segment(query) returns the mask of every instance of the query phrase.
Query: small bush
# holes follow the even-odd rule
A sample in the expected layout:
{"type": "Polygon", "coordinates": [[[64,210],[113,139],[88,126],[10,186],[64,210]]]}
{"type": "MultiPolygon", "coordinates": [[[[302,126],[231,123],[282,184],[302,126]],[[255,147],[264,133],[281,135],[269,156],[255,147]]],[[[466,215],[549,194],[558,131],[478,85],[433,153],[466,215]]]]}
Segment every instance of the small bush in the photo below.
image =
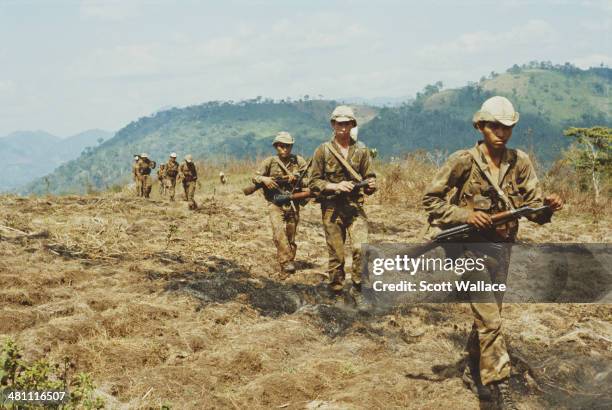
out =
{"type": "MultiPolygon", "coordinates": [[[[23,360],[19,346],[12,339],[7,339],[0,351],[0,389],[5,390],[34,391],[45,391],[52,390],[69,392],[69,399],[65,403],[53,406],[54,408],[68,410],[77,409],[102,409],[105,403],[101,398],[94,395],[95,387],[90,375],[85,373],[79,373],[75,375],[70,374],[73,366],[69,359],[65,359],[63,365],[53,364],[44,359],[38,360],[30,363],[23,360]]],[[[17,406],[6,408],[30,409],[41,408],[36,404],[20,404],[17,406]]]]}

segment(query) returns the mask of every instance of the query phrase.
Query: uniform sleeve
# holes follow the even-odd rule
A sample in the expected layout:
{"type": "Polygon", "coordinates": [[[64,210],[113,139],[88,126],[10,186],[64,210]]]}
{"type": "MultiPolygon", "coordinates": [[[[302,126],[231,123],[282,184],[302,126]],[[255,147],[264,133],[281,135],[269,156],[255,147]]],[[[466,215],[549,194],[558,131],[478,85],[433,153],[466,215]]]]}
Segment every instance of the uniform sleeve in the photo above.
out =
{"type": "Polygon", "coordinates": [[[450,203],[447,199],[447,194],[454,188],[461,189],[469,174],[471,167],[471,157],[466,151],[453,154],[441,168],[440,168],[427,188],[422,199],[422,204],[428,215],[430,224],[434,226],[459,224],[466,223],[467,219],[471,212],[469,209],[460,207],[450,203]]]}
{"type": "Polygon", "coordinates": [[[256,184],[262,183],[261,178],[261,177],[270,175],[270,161],[271,160],[267,159],[263,161],[262,162],[259,167],[256,171],[254,177],[252,178],[252,182],[256,184]]]}
{"type": "MultiPolygon", "coordinates": [[[[369,150],[366,148],[364,148],[364,154],[361,159],[359,172],[361,176],[365,179],[376,178],[376,174],[373,168],[371,156],[369,150]]],[[[377,189],[371,189],[367,187],[363,191],[368,195],[373,194],[377,189]]]]}
{"type": "Polygon", "coordinates": [[[313,160],[311,165],[309,177],[308,186],[311,192],[315,196],[319,196],[324,190],[327,183],[325,179],[325,163],[324,146],[320,145],[315,151],[313,155],[313,160]]]}
{"type": "Polygon", "coordinates": [[[139,177],[143,175],[142,172],[142,168],[140,160],[136,165],[135,168],[134,172],[137,177],[139,177]]]}
{"type": "MultiPolygon", "coordinates": [[[[523,206],[535,207],[539,207],[543,206],[543,199],[542,190],[534,168],[527,154],[519,151],[518,153],[519,159],[517,166],[517,185],[518,191],[522,198],[523,202],[523,206]]],[[[549,223],[551,221],[552,211],[535,214],[527,215],[528,219],[539,224],[549,223]]]]}
{"type": "MultiPolygon", "coordinates": [[[[308,165],[307,161],[302,157],[301,156],[297,156],[298,171],[300,175],[303,175],[306,170],[306,168],[308,165]]],[[[303,177],[301,181],[301,185],[300,188],[307,188],[308,186],[309,180],[309,176],[307,172],[303,177]]]]}

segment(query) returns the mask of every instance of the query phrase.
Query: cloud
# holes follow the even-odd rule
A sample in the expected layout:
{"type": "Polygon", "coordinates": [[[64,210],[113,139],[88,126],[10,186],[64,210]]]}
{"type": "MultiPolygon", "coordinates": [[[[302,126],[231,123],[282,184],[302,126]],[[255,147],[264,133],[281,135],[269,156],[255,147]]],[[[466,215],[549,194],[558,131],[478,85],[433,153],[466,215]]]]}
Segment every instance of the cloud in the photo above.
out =
{"type": "Polygon", "coordinates": [[[137,0],[81,0],[80,7],[80,14],[82,18],[92,18],[96,19],[117,21],[126,19],[136,14],[141,6],[141,1],[137,0]]]}
{"type": "Polygon", "coordinates": [[[447,64],[456,59],[465,60],[465,56],[499,53],[511,53],[523,48],[536,49],[554,44],[558,41],[558,33],[550,24],[542,20],[531,20],[524,25],[519,26],[505,32],[497,32],[481,31],[463,34],[453,40],[443,43],[427,45],[417,51],[416,55],[421,59],[430,62],[439,62],[447,64]]]}
{"type": "Polygon", "coordinates": [[[321,53],[363,54],[377,45],[377,36],[355,23],[348,26],[339,31],[337,27],[338,16],[322,14],[315,17],[283,19],[265,28],[253,27],[243,23],[235,27],[228,27],[226,32],[231,34],[202,39],[183,33],[166,38],[162,42],[125,45],[92,50],[71,63],[71,74],[83,78],[116,78],[153,76],[172,77],[195,75],[213,69],[239,67],[245,72],[263,72],[262,67],[272,67],[276,69],[295,70],[297,66],[307,64],[315,60],[321,61],[321,53]]]}

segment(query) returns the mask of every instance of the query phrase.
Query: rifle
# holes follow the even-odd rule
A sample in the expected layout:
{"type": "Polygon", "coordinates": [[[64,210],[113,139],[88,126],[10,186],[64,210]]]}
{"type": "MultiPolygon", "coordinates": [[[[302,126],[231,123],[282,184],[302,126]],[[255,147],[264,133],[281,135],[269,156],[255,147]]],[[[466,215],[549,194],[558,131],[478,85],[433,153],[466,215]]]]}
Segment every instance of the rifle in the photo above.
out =
{"type": "MultiPolygon", "coordinates": [[[[272,201],[277,205],[281,205],[293,200],[299,200],[308,198],[311,196],[309,188],[300,192],[292,193],[285,191],[275,195],[272,201]]],[[[360,189],[368,186],[368,180],[363,180],[354,184],[352,192],[356,191],[360,189]]],[[[342,194],[340,190],[335,192],[334,196],[342,194]]]]}
{"type": "MultiPolygon", "coordinates": [[[[430,241],[415,249],[411,254],[416,255],[421,255],[439,246],[444,243],[457,242],[468,239],[471,234],[478,231],[480,229],[470,224],[462,224],[442,231],[433,237],[430,241]]],[[[496,213],[491,216],[493,224],[493,228],[513,220],[517,220],[530,214],[542,212],[553,212],[549,206],[543,206],[535,208],[525,206],[519,208],[496,213]]]]}
{"type": "MultiPolygon", "coordinates": [[[[263,183],[253,183],[249,185],[242,189],[243,193],[247,196],[252,194],[263,187],[263,183]]],[[[299,174],[295,173],[297,174],[289,175],[284,175],[280,177],[275,177],[273,178],[274,182],[279,183],[286,182],[292,177],[298,178],[299,174]]]]}

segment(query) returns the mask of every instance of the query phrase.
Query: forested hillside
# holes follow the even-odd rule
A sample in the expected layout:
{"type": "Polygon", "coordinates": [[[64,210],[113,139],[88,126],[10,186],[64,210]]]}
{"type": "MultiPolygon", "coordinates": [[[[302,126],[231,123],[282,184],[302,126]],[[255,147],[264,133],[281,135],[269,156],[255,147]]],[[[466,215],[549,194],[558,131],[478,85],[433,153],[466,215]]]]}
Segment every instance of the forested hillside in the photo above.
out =
{"type": "MultiPolygon", "coordinates": [[[[493,73],[459,89],[445,90],[441,82],[428,86],[412,101],[395,108],[355,107],[360,124],[360,139],[379,151],[383,159],[419,149],[449,153],[462,147],[474,145],[478,135],[471,125],[471,116],[489,96],[500,94],[510,98],[521,115],[510,145],[534,152],[544,164],[558,158],[571,141],[563,135],[563,130],[571,126],[587,127],[598,125],[611,126],[610,85],[612,81],[612,70],[605,68],[579,69],[569,64],[554,66],[550,63],[533,63],[519,67],[515,65],[502,74],[493,73]]],[[[174,108],[134,121],[119,131],[115,137],[92,149],[87,150],[77,159],[59,167],[46,179],[36,181],[25,188],[24,192],[45,193],[83,192],[89,187],[98,189],[128,182],[132,155],[145,151],[156,160],[164,160],[170,152],[176,151],[180,157],[189,152],[197,158],[222,164],[229,158],[252,158],[273,153],[270,143],[277,132],[283,130],[291,132],[297,139],[294,151],[309,156],[317,145],[330,136],[329,114],[338,103],[324,100],[275,101],[259,98],[238,102],[210,102],[180,109],[174,108]]]]}
{"type": "Polygon", "coordinates": [[[472,116],[486,98],[495,95],[503,95],[510,98],[521,115],[520,123],[515,128],[510,145],[535,152],[540,160],[553,161],[571,141],[562,136],[563,129],[573,126],[588,127],[598,125],[611,126],[610,86],[612,82],[612,70],[605,68],[593,68],[589,70],[581,70],[571,65],[553,66],[549,63],[534,63],[520,67],[516,65],[503,74],[492,73],[488,76],[459,89],[442,90],[442,83],[429,85],[419,94],[413,103],[394,108],[383,108],[379,115],[362,130],[362,139],[370,145],[376,145],[382,156],[391,156],[409,150],[423,149],[427,150],[438,149],[451,152],[462,147],[473,145],[478,135],[471,125],[472,116]]]}

